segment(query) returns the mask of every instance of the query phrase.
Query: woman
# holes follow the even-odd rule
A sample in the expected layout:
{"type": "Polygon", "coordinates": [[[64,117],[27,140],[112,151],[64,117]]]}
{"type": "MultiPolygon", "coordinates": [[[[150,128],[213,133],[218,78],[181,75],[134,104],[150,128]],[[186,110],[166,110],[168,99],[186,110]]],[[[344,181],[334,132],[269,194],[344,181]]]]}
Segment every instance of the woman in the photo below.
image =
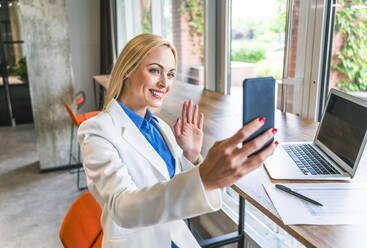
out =
{"type": "Polygon", "coordinates": [[[240,129],[234,136],[216,143],[209,151],[207,157],[203,160],[200,155],[203,138],[203,113],[199,114],[198,105],[192,106],[191,101],[183,104],[181,116],[174,126],[174,134],[165,122],[152,114],[148,108],[160,107],[165,97],[173,86],[176,70],[176,52],[172,45],[158,36],[151,34],[142,34],[129,41],[118,58],[111,74],[104,109],[99,115],[84,122],[79,128],[78,137],[83,156],[88,188],[103,209],[101,221],[104,234],[103,247],[177,247],[198,247],[196,241],[182,219],[188,218],[221,209],[222,204],[220,189],[231,185],[241,177],[259,166],[275,150],[276,144],[272,143],[268,148],[255,156],[247,157],[275,136],[276,129],[267,131],[256,139],[240,148],[236,146],[262,126],[264,118],[257,119],[240,129]]]}

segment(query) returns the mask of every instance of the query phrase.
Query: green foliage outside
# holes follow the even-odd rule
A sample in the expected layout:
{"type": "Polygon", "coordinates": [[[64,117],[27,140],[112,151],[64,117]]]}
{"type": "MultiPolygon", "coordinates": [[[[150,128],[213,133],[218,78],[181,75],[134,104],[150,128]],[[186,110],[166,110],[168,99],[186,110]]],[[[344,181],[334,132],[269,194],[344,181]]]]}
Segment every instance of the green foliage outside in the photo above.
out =
{"type": "Polygon", "coordinates": [[[190,33],[194,43],[194,47],[193,49],[194,53],[200,54],[203,58],[204,51],[204,47],[202,43],[202,39],[204,34],[204,1],[202,0],[182,0],[181,8],[180,10],[182,14],[186,14],[188,18],[188,20],[190,27],[190,33]]]}
{"type": "Polygon", "coordinates": [[[188,14],[189,18],[189,25],[192,27],[193,31],[197,33],[202,35],[204,31],[204,1],[200,0],[183,0],[182,3],[181,9],[181,13],[186,14],[188,14]]]}
{"type": "Polygon", "coordinates": [[[146,8],[145,6],[142,18],[142,32],[145,33],[152,33],[152,15],[151,4],[151,0],[147,0],[146,3],[146,8]]]}
{"type": "MultiPolygon", "coordinates": [[[[276,63],[266,62],[266,52],[268,49],[273,50],[284,44],[284,37],[286,18],[286,0],[275,0],[274,4],[277,14],[275,18],[268,22],[259,17],[258,19],[241,18],[233,21],[233,29],[239,30],[243,33],[253,32],[253,36],[251,39],[258,45],[248,44],[252,42],[245,42],[242,46],[234,45],[232,41],[231,58],[232,61],[236,61],[252,63],[256,63],[256,72],[258,76],[273,76],[277,79],[281,79],[282,73],[282,65],[276,63]]],[[[187,15],[190,27],[190,34],[194,42],[193,52],[202,55],[204,54],[204,47],[202,43],[202,39],[204,34],[204,0],[182,0],[182,4],[180,10],[182,14],[187,15]]]]}
{"type": "MultiPolygon", "coordinates": [[[[231,60],[241,62],[254,63],[256,76],[272,76],[278,80],[282,79],[284,44],[286,20],[286,10],[287,0],[268,0],[263,2],[266,8],[272,8],[275,15],[271,18],[266,18],[260,15],[249,17],[245,15],[244,16],[232,17],[232,28],[235,32],[234,34],[242,33],[243,34],[242,38],[235,38],[232,36],[231,60]]],[[[232,2],[234,7],[236,3],[232,2]]],[[[236,0],[240,2],[244,0],[236,0]]]]}
{"type": "Polygon", "coordinates": [[[277,66],[268,61],[264,60],[259,62],[256,64],[255,72],[256,70],[256,76],[258,77],[271,76],[278,80],[280,80],[282,77],[282,68],[281,66],[277,66]]]}
{"type": "Polygon", "coordinates": [[[231,60],[234,61],[256,63],[266,58],[266,54],[265,49],[264,47],[253,47],[245,46],[247,47],[233,48],[232,47],[231,54],[231,60]]]}
{"type": "Polygon", "coordinates": [[[277,17],[272,20],[270,26],[270,31],[278,35],[278,39],[284,42],[284,37],[286,21],[286,1],[282,0],[276,0],[277,12],[278,13],[277,17]]]}
{"type": "Polygon", "coordinates": [[[26,58],[25,57],[21,57],[17,62],[15,66],[9,66],[8,69],[8,74],[14,76],[19,76],[20,80],[24,82],[28,82],[27,66],[26,62],[26,58]]]}
{"type": "Polygon", "coordinates": [[[336,12],[335,25],[335,33],[342,32],[345,42],[343,50],[336,53],[336,54],[340,61],[334,68],[346,76],[346,80],[339,81],[338,86],[345,91],[367,91],[367,8],[358,8],[358,7],[366,4],[366,0],[338,0],[342,7],[336,12]]]}

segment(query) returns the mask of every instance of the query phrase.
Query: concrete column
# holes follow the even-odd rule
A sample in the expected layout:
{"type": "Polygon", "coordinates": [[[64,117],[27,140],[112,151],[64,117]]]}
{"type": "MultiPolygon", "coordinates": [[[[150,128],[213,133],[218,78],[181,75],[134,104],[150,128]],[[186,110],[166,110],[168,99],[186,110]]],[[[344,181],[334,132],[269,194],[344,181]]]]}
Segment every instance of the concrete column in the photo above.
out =
{"type": "Polygon", "coordinates": [[[20,13],[23,23],[23,37],[25,44],[25,54],[27,58],[31,99],[35,126],[37,134],[38,149],[40,160],[41,171],[67,165],[69,158],[70,132],[71,124],[70,119],[63,105],[65,103],[71,103],[73,99],[74,89],[72,81],[71,56],[70,42],[69,38],[66,0],[20,0],[20,13]]]}

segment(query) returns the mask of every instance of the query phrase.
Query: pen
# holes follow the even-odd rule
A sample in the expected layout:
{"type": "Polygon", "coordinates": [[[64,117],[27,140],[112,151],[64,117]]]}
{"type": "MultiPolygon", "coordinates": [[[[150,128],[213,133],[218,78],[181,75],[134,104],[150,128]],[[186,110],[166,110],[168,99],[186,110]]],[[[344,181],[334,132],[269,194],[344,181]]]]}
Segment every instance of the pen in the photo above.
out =
{"type": "Polygon", "coordinates": [[[298,193],[287,187],[283,185],[279,184],[275,184],[275,187],[290,194],[291,194],[304,200],[319,206],[323,206],[322,204],[303,195],[298,193]]]}

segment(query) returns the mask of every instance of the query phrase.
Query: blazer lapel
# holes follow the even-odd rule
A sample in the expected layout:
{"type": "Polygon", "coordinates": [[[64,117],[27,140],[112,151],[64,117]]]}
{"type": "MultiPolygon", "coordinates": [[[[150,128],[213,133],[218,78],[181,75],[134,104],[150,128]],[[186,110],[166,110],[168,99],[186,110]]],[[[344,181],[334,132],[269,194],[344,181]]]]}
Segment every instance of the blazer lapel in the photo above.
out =
{"type": "Polygon", "coordinates": [[[168,180],[170,179],[166,165],[164,161],[151,145],[141,133],[139,129],[135,125],[132,121],[123,110],[116,100],[112,100],[108,106],[106,110],[110,115],[115,125],[121,127],[121,134],[122,138],[126,140],[137,152],[145,158],[161,173],[164,178],[168,180]]]}
{"type": "MultiPolygon", "coordinates": [[[[174,140],[173,142],[167,134],[168,130],[166,130],[158,123],[156,123],[159,130],[162,135],[162,136],[170,151],[175,160],[175,175],[181,171],[180,168],[179,159],[177,149],[175,149],[174,140]]],[[[159,121],[162,121],[160,120],[162,119],[158,118],[159,121]]]]}

